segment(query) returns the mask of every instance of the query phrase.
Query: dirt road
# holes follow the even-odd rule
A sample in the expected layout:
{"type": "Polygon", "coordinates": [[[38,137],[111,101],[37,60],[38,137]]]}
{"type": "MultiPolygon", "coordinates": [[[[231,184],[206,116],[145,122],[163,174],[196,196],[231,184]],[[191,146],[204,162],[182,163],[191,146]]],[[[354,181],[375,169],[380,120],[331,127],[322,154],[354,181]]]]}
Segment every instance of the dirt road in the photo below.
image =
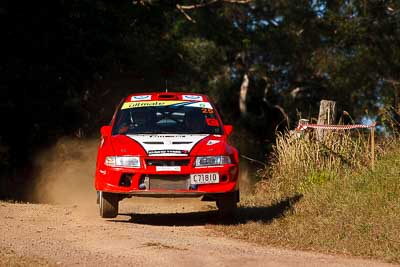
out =
{"type": "Polygon", "coordinates": [[[99,218],[95,202],[81,205],[16,204],[0,202],[0,265],[18,265],[105,266],[120,266],[124,265],[137,266],[391,266],[381,263],[358,259],[264,247],[222,237],[209,228],[210,224],[217,223],[215,210],[206,203],[197,200],[175,199],[167,200],[135,198],[121,201],[120,214],[116,219],[108,220],[99,218]]]}
{"type": "MultiPolygon", "coordinates": [[[[364,260],[259,246],[241,241],[226,238],[212,230],[210,225],[220,223],[216,215],[215,205],[211,206],[206,202],[201,202],[197,199],[158,199],[136,198],[123,200],[120,204],[120,216],[111,220],[100,219],[95,201],[96,196],[93,186],[93,177],[98,140],[77,140],[61,139],[52,149],[46,150],[35,159],[38,175],[35,186],[28,189],[32,191],[32,199],[40,203],[59,203],[57,204],[16,204],[0,202],[0,266],[40,266],[44,265],[79,266],[258,266],[391,266],[386,264],[364,260]]],[[[246,178],[241,179],[241,185],[249,184],[246,178]]]]}

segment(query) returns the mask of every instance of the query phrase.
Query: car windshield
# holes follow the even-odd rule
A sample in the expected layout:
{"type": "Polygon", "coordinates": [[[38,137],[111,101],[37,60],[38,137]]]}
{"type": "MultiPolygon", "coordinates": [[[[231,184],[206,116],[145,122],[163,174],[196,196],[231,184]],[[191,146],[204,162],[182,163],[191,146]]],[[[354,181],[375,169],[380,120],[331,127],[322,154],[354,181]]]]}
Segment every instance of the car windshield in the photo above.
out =
{"type": "Polygon", "coordinates": [[[112,131],[113,135],[122,134],[149,134],[162,133],[185,134],[222,134],[221,126],[215,112],[210,103],[206,102],[163,101],[143,101],[141,102],[127,102],[122,105],[121,109],[117,112],[112,131]]]}

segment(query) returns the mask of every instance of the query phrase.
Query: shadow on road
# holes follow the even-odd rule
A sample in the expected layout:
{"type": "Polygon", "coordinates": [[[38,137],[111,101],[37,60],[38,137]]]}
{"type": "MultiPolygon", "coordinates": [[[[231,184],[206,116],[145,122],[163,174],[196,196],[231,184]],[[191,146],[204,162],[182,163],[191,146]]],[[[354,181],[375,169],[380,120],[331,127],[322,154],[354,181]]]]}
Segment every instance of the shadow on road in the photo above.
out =
{"type": "Polygon", "coordinates": [[[299,201],[302,197],[301,195],[297,195],[287,198],[270,206],[248,207],[239,207],[235,215],[230,218],[220,217],[217,210],[216,210],[182,213],[164,213],[142,214],[129,213],[119,214],[132,217],[128,220],[109,220],[118,223],[130,223],[160,226],[195,226],[211,224],[241,224],[253,221],[268,223],[274,219],[285,216],[286,212],[291,210],[294,204],[299,201]]]}

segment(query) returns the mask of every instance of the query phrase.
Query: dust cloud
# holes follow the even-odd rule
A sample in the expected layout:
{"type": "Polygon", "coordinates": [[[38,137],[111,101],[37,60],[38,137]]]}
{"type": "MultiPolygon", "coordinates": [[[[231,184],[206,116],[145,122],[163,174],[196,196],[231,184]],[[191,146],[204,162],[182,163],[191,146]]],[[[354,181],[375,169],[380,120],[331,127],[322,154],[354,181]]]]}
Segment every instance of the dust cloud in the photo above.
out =
{"type": "MultiPolygon", "coordinates": [[[[86,205],[95,204],[96,198],[96,192],[94,188],[94,177],[97,151],[99,139],[91,139],[68,138],[60,138],[54,146],[39,154],[35,159],[34,163],[37,174],[35,178],[33,191],[30,199],[34,202],[56,204],[69,204],[86,205]]],[[[239,177],[241,190],[243,193],[252,192],[255,179],[256,167],[242,160],[240,167],[240,172],[239,177]]]]}
{"type": "Polygon", "coordinates": [[[94,178],[97,150],[99,140],[93,140],[73,138],[64,138],[59,139],[53,147],[39,154],[36,158],[34,163],[38,174],[35,180],[32,196],[33,201],[42,203],[61,204],[77,204],[82,205],[95,203],[96,199],[96,193],[94,187],[94,178]]]}

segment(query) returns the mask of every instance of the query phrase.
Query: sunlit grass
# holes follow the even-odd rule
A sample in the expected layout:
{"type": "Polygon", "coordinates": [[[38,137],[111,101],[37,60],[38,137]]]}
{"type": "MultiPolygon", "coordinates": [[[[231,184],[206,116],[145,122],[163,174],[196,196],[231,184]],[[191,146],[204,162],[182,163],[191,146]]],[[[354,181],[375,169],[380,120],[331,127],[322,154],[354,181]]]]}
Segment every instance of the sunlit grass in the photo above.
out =
{"type": "Polygon", "coordinates": [[[370,168],[371,156],[370,158],[369,136],[362,134],[338,133],[329,135],[322,141],[317,141],[311,133],[298,137],[289,134],[278,137],[270,167],[259,173],[265,178],[256,185],[256,194],[243,197],[237,223],[229,226],[216,226],[214,227],[230,236],[247,240],[266,245],[271,245],[333,253],[375,258],[400,264],[400,144],[398,140],[392,139],[379,144],[377,148],[378,159],[374,172],[370,168]],[[257,215],[251,214],[254,210],[262,212],[257,215]],[[271,214],[260,214],[264,211],[271,214]],[[284,208],[276,209],[284,204],[284,208]]]}
{"type": "Polygon", "coordinates": [[[314,132],[301,133],[301,135],[294,133],[288,133],[277,137],[276,142],[269,167],[265,169],[263,174],[264,181],[259,184],[259,190],[264,191],[264,187],[273,187],[273,192],[280,194],[273,196],[278,200],[282,194],[287,195],[298,193],[302,193],[309,186],[315,184],[320,184],[346,174],[346,173],[358,171],[365,167],[369,166],[371,162],[371,157],[369,143],[369,136],[359,133],[341,132],[330,132],[321,140],[317,140],[314,132]]]}

